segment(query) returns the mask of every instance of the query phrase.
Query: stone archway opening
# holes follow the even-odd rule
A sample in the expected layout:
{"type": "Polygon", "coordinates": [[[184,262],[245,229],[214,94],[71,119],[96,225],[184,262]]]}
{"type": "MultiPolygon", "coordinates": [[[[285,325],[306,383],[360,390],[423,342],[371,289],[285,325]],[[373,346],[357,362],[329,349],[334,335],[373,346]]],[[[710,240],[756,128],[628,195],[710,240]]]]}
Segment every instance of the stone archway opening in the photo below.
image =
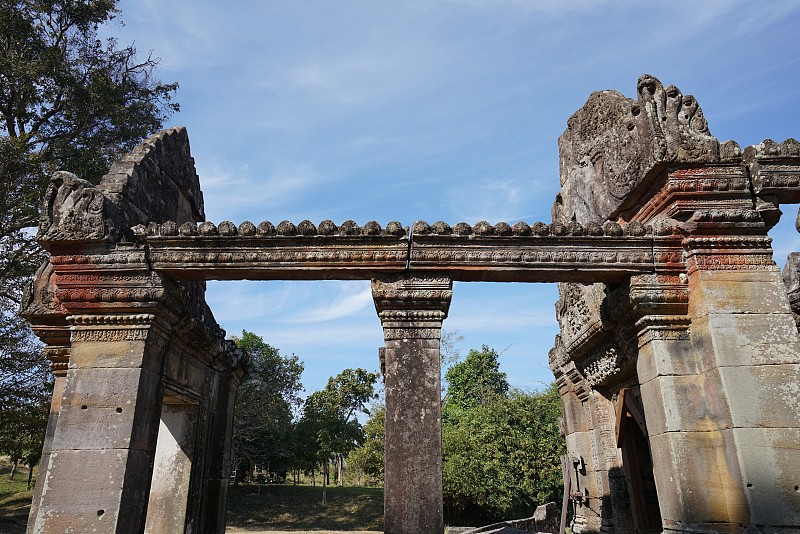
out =
{"type": "Polygon", "coordinates": [[[612,91],[597,92],[571,117],[559,143],[562,177],[551,223],[415,223],[407,230],[401,223],[267,222],[206,222],[202,196],[184,128],[158,133],[112,167],[97,187],[67,172],[54,173],[44,201],[38,239],[49,253],[22,308],[53,363],[56,393],[30,518],[30,531],[43,534],[69,531],[140,532],[157,517],[148,513],[154,469],[161,465],[186,465],[190,486],[167,505],[180,514],[186,494],[184,532],[223,532],[233,402],[247,362],[215,322],[204,295],[208,280],[367,280],[383,332],[387,404],[386,533],[442,533],[440,427],[439,338],[450,307],[453,282],[559,282],[556,314],[560,330],[548,359],[563,400],[568,452],[583,467],[575,477],[583,491],[573,532],[636,531],[619,473],[625,462],[615,442],[615,422],[632,410],[617,413],[607,392],[638,386],[647,425],[629,449],[643,451],[641,436],[649,443],[661,525],[674,531],[757,529],[783,532],[800,523],[800,469],[792,456],[800,427],[795,384],[800,381],[800,344],[793,298],[782,281],[766,231],[776,222],[778,205],[800,202],[800,142],[768,140],[747,149],[714,138],[696,100],[646,74],[638,80],[636,100],[612,91]],[[195,423],[173,411],[171,393],[198,404],[195,423]],[[190,468],[181,437],[190,426],[195,434],[190,468]],[[92,465],[94,470],[76,477],[75,466],[92,465]]]}

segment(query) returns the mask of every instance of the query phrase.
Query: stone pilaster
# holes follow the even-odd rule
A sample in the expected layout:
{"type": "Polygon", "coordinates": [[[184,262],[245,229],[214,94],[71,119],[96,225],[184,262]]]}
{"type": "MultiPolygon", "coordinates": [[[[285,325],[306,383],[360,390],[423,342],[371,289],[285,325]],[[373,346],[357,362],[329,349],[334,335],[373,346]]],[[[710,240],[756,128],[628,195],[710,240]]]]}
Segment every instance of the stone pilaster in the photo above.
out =
{"type": "Polygon", "coordinates": [[[800,381],[800,340],[778,268],[771,259],[770,239],[765,234],[720,236],[696,235],[685,239],[690,293],[689,307],[693,347],[705,368],[714,370],[719,379],[712,389],[706,385],[709,412],[712,406],[724,406],[727,410],[726,425],[718,430],[714,448],[725,452],[717,464],[720,475],[731,476],[726,482],[728,499],[735,499],[736,506],[729,505],[717,514],[723,522],[762,525],[769,531],[780,531],[800,524],[800,494],[797,490],[800,470],[796,460],[796,445],[800,440],[800,404],[797,385],[800,381]],[[729,467],[738,464],[738,473],[729,467]]]}
{"type": "Polygon", "coordinates": [[[442,322],[446,318],[452,295],[452,281],[445,275],[428,274],[388,276],[372,280],[372,290],[376,308],[384,330],[385,350],[386,442],[384,488],[384,531],[389,534],[440,534],[443,530],[443,510],[441,468],[441,424],[440,337],[442,322]]]}
{"type": "Polygon", "coordinates": [[[38,534],[78,531],[105,533],[142,532],[144,525],[163,396],[163,386],[160,375],[168,332],[163,324],[150,314],[121,314],[117,315],[78,315],[69,317],[71,336],[71,353],[46,471],[40,474],[37,484],[42,486],[40,502],[32,522],[32,531],[38,534]]]}

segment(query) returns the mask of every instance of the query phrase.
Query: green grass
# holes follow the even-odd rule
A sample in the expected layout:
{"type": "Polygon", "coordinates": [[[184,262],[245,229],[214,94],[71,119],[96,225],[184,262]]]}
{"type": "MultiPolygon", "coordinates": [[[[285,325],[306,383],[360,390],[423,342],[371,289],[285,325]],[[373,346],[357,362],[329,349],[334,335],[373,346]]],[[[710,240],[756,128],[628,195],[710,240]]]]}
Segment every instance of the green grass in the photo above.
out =
{"type": "MultiPolygon", "coordinates": [[[[11,534],[24,533],[33,492],[27,490],[27,481],[28,471],[26,467],[18,467],[14,480],[10,480],[9,476],[11,469],[11,463],[4,456],[0,461],[0,534],[11,534]]],[[[34,480],[36,475],[36,468],[34,468],[34,480]]]]}
{"type": "MultiPolygon", "coordinates": [[[[232,526],[276,530],[345,530],[354,531],[383,529],[383,488],[365,487],[328,487],[327,492],[327,505],[322,505],[322,486],[294,485],[288,483],[280,485],[265,485],[261,487],[250,485],[231,486],[228,491],[228,503],[227,524],[232,526]]],[[[27,468],[19,468],[13,481],[9,479],[11,465],[7,458],[0,458],[0,534],[24,534],[33,492],[27,490],[27,468]]]]}
{"type": "Polygon", "coordinates": [[[328,487],[327,492],[327,505],[322,504],[322,487],[286,485],[266,485],[261,487],[260,494],[258,486],[231,486],[228,491],[228,501],[227,524],[232,526],[252,528],[256,527],[274,530],[383,530],[383,489],[362,487],[328,487]]]}

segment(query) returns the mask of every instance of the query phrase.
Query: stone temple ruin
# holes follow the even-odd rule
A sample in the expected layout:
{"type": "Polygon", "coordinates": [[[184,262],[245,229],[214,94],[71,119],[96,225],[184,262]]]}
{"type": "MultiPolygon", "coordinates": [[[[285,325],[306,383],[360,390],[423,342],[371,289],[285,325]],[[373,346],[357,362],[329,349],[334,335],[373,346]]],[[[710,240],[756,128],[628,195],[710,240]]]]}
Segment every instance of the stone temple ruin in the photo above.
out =
{"type": "Polygon", "coordinates": [[[562,181],[550,224],[414,224],[409,233],[400,224],[310,223],[213,223],[205,221],[202,196],[185,129],[175,128],[156,134],[115,165],[96,187],[67,172],[55,173],[45,199],[38,238],[51,257],[40,269],[22,311],[46,346],[56,380],[51,416],[28,528],[29,533],[223,533],[233,402],[247,363],[215,321],[204,299],[205,280],[369,279],[386,340],[381,352],[386,385],[385,529],[388,534],[438,534],[442,532],[439,339],[455,281],[559,282],[560,297],[556,307],[560,330],[549,360],[563,398],[569,496],[575,503],[575,532],[795,532],[800,522],[800,254],[792,254],[783,276],[774,263],[768,230],[779,220],[781,204],[800,203],[800,143],[791,139],[779,144],[769,140],[746,149],[714,138],[695,99],[644,75],[633,100],[613,91],[597,92],[571,118],[559,142],[562,181]]]}

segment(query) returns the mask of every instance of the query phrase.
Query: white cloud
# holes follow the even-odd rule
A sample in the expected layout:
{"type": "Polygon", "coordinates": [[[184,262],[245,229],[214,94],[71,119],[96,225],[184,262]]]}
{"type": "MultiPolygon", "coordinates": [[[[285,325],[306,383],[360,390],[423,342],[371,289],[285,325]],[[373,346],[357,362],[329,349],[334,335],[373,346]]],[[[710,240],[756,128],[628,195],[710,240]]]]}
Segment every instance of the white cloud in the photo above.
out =
{"type": "Polygon", "coordinates": [[[333,298],[315,306],[297,316],[286,319],[282,322],[297,323],[317,323],[338,320],[352,316],[371,307],[373,301],[370,287],[368,283],[348,282],[339,282],[340,290],[333,298]]]}

